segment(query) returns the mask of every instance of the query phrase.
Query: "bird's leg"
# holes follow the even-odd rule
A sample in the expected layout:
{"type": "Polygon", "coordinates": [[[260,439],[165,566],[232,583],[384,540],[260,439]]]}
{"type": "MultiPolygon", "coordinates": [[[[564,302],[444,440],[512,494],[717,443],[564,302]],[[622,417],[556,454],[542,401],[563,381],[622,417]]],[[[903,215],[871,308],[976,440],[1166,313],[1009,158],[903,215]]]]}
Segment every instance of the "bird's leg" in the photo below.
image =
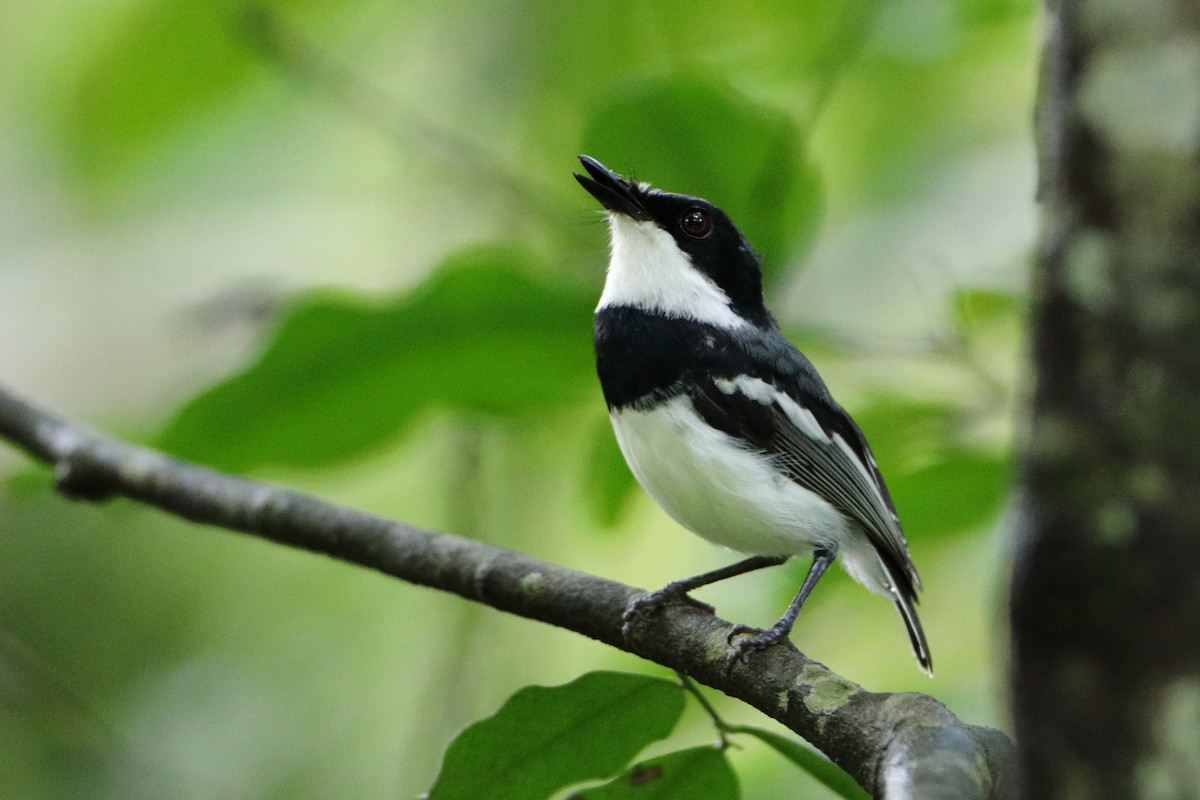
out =
{"type": "Polygon", "coordinates": [[[623,635],[628,638],[634,623],[641,617],[647,616],[655,612],[668,602],[677,600],[689,603],[713,613],[714,608],[690,597],[687,593],[694,589],[755,570],[781,564],[787,560],[787,556],[754,556],[731,565],[687,578],[671,582],[660,589],[637,597],[630,601],[624,612],[623,635]]]}
{"type": "Polygon", "coordinates": [[[817,547],[814,551],[813,561],[801,586],[783,615],[773,626],[764,630],[740,624],[735,625],[728,638],[730,646],[726,657],[727,665],[731,666],[746,656],[750,652],[767,647],[785,639],[789,636],[799,612],[811,593],[817,582],[837,556],[837,547],[817,547]]]}

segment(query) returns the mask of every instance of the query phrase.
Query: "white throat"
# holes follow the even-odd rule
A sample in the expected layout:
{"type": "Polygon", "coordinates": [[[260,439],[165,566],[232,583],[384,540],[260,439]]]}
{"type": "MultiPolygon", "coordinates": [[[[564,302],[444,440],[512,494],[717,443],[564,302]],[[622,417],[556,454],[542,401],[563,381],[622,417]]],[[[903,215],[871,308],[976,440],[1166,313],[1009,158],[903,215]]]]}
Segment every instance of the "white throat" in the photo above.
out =
{"type": "Polygon", "coordinates": [[[672,236],[651,221],[638,221],[620,213],[610,213],[612,252],[604,288],[597,309],[619,305],[630,306],[675,317],[689,318],[727,328],[739,327],[747,323],[731,309],[729,298],[714,282],[694,267],[689,257],[679,249],[672,236]]]}

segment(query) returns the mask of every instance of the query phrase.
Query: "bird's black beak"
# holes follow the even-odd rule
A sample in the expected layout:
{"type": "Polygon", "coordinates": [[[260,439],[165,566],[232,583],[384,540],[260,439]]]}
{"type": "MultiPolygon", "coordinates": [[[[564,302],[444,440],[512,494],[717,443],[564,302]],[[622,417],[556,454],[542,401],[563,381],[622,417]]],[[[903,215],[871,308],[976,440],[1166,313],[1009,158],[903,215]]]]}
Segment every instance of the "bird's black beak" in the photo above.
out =
{"type": "Polygon", "coordinates": [[[594,158],[581,154],[578,158],[591,177],[575,173],[575,178],[605,209],[628,216],[636,220],[648,220],[650,217],[642,202],[641,197],[643,193],[640,187],[610,170],[594,158]]]}

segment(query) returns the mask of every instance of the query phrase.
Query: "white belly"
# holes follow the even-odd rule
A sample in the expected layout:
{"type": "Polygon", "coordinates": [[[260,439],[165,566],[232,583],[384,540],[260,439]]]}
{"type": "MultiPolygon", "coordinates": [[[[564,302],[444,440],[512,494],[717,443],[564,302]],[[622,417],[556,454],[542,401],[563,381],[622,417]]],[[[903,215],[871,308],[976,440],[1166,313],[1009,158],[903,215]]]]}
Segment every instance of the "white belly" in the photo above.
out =
{"type": "Polygon", "coordinates": [[[709,541],[748,554],[790,556],[809,552],[814,544],[844,545],[850,537],[852,527],[847,519],[822,498],[778,473],[767,457],[740,447],[734,438],[707,425],[696,415],[689,398],[680,396],[647,411],[628,409],[612,413],[612,423],[622,452],[638,481],[662,508],[680,524],[709,541]]]}

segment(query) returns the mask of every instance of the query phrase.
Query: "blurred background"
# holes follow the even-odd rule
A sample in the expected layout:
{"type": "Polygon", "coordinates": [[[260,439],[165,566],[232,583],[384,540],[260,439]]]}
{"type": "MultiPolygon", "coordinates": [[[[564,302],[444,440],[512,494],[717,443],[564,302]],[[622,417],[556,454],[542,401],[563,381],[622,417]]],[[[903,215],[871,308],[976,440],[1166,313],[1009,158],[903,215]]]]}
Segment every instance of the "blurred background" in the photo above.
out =
{"type": "MultiPolygon", "coordinates": [[[[608,234],[592,200],[571,179],[579,152],[666,189],[704,196],[726,209],[765,257],[770,307],[865,429],[891,487],[926,589],[921,608],[938,670],[932,682],[919,673],[891,607],[832,571],[803,612],[792,638],[804,652],[874,691],[929,691],[969,722],[1003,726],[1003,601],[1013,437],[1021,426],[1026,268],[1035,228],[1032,116],[1038,37],[1036,6],[1027,0],[721,3],[400,2],[283,0],[267,5],[185,0],[38,3],[8,0],[0,15],[0,382],[93,425],[201,462],[298,487],[346,503],[648,588],[730,562],[731,556],[680,530],[634,486],[614,445],[591,362],[591,312],[603,280],[608,234]]],[[[30,798],[411,797],[429,788],[452,735],[528,683],[561,684],[590,669],[664,671],[580,637],[305,553],[177,521],[122,501],[96,508],[55,498],[48,473],[0,446],[0,796],[30,798]]],[[[762,625],[777,618],[807,567],[803,562],[720,584],[699,593],[727,619],[762,625]]],[[[751,740],[731,754],[747,798],[829,797],[776,755],[751,740]]],[[[694,703],[670,747],[716,739],[694,703]]],[[[770,724],[748,708],[714,698],[730,721],[770,724]]]]}

